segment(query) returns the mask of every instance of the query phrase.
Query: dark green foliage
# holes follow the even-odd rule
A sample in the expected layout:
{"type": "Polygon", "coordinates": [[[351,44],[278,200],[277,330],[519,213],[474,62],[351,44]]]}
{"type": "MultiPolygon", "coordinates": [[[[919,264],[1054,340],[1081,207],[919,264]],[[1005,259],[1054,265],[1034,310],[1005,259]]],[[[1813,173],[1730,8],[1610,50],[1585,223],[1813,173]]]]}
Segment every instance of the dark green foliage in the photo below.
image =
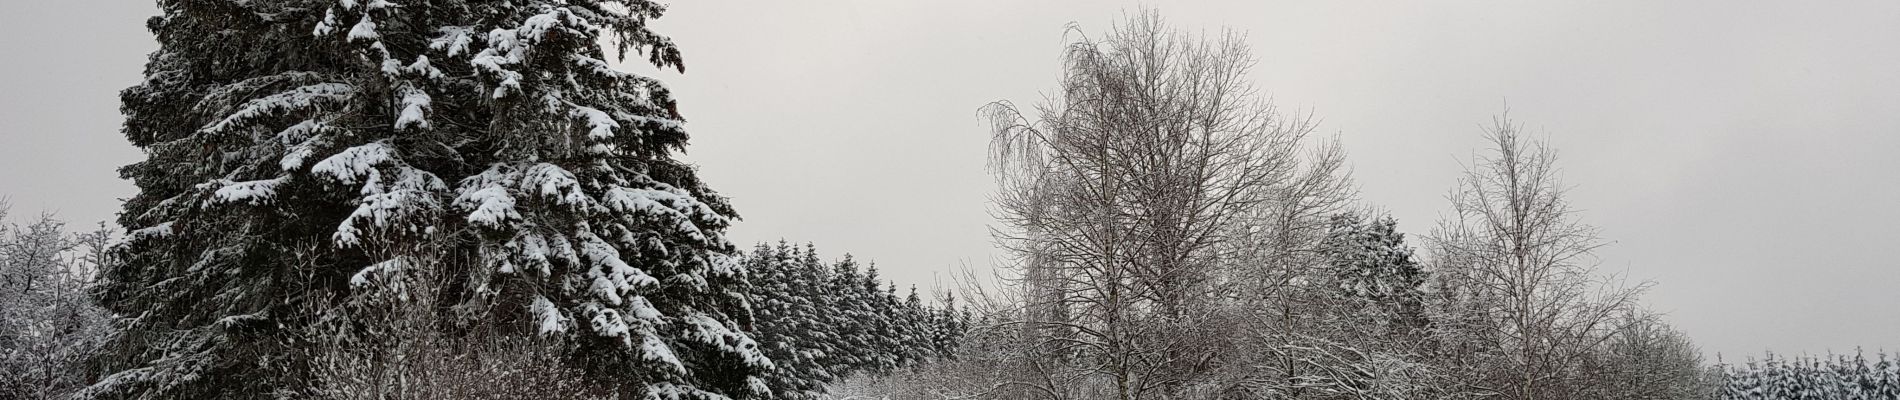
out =
{"type": "MultiPolygon", "coordinates": [[[[106,308],[126,318],[125,329],[93,359],[102,380],[84,394],[94,398],[248,398],[296,395],[309,379],[310,328],[318,322],[352,315],[309,304],[349,304],[367,282],[414,274],[441,277],[439,297],[421,307],[441,315],[444,335],[544,336],[570,349],[564,361],[624,396],[666,398],[743,398],[763,395],[758,374],[771,366],[741,328],[751,320],[742,287],[746,278],[722,232],[735,215],[724,199],[696,179],[691,166],[673,158],[688,138],[668,90],[653,79],[608,68],[606,60],[632,52],[663,68],[683,69],[678,48],[646,26],[663,8],[646,0],[251,0],[159,0],[162,15],[149,21],[161,47],[147,65],[145,81],[122,92],[126,137],[149,157],[121,170],[139,189],[120,215],[131,234],[95,295],[106,308]]],[[[372,320],[343,324],[365,339],[382,333],[372,320]]]]}
{"type": "Polygon", "coordinates": [[[1428,275],[1413,257],[1414,250],[1405,243],[1404,235],[1396,230],[1396,220],[1388,216],[1369,219],[1359,214],[1348,213],[1333,216],[1329,222],[1327,235],[1319,247],[1327,257],[1331,271],[1331,283],[1341,291],[1352,306],[1376,313],[1387,323],[1386,332],[1401,333],[1426,328],[1423,291],[1428,275]]]}
{"type": "Polygon", "coordinates": [[[754,300],[757,339],[778,367],[767,376],[768,385],[781,399],[823,399],[825,386],[855,374],[881,374],[951,354],[964,332],[963,323],[952,302],[941,308],[926,306],[914,289],[902,300],[878,278],[875,265],[860,273],[859,265],[849,256],[829,266],[820,260],[811,244],[799,250],[781,241],[776,247],[760,244],[746,258],[746,267],[753,273],[751,296],[754,300]]]}
{"type": "Polygon", "coordinates": [[[1720,382],[1719,399],[1726,400],[1888,400],[1900,399],[1900,361],[1883,352],[1870,359],[1858,352],[1852,356],[1842,355],[1790,357],[1767,354],[1762,360],[1752,360],[1736,365],[1717,364],[1720,382]]]}

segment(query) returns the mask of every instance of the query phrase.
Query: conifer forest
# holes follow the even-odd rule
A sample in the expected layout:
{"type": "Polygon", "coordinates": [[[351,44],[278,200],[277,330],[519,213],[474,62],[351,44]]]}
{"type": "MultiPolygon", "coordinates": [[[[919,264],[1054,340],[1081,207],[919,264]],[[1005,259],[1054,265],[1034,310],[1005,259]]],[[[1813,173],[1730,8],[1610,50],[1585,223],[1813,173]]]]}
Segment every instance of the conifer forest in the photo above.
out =
{"type": "MultiPolygon", "coordinates": [[[[966,399],[1659,400],[1900,399],[1900,355],[1888,343],[1833,343],[1831,348],[1706,348],[1696,339],[1723,329],[1685,329],[1653,296],[1700,287],[1696,281],[1651,278],[1643,259],[1605,263],[1606,254],[1656,237],[1594,219],[1606,196],[1582,197],[1568,149],[1591,135],[1524,117],[1535,105],[1499,102],[1485,114],[1447,116],[1467,126],[1457,150],[1415,149],[1461,170],[1457,176],[1417,178],[1434,186],[1436,219],[1391,213],[1368,177],[1412,172],[1365,167],[1321,106],[1275,93],[1277,59],[1327,55],[1276,51],[1245,30],[1176,18],[1169,4],[1114,6],[1112,22],[1038,21],[1047,36],[1008,40],[1061,42],[1060,51],[985,60],[1052,71],[1034,86],[946,109],[971,123],[949,129],[985,149],[965,162],[986,181],[982,239],[994,252],[926,263],[878,261],[900,249],[854,248],[741,225],[749,207],[782,199],[728,195],[701,167],[721,166],[796,184],[849,178],[788,174],[771,165],[686,156],[698,139],[797,141],[826,129],[746,132],[694,124],[780,115],[694,114],[698,93],[668,83],[694,74],[687,66],[768,71],[775,65],[723,65],[694,59],[697,27],[667,23],[674,5],[651,0],[138,0],[158,5],[143,27],[155,44],[136,83],[89,100],[118,107],[116,145],[136,149],[130,164],[99,165],[129,185],[107,221],[89,221],[0,201],[0,399],[596,399],[727,400],[966,399]]],[[[799,192],[853,209],[931,214],[939,204],[879,204],[869,193],[905,189],[858,181],[861,193],[799,192]]],[[[1899,314],[1892,296],[1871,295],[1854,312],[1876,320],[1899,314]]],[[[836,101],[785,92],[750,104],[836,101]]],[[[906,226],[874,234],[898,240],[940,227],[906,226]]],[[[1658,184],[1631,175],[1630,202],[1658,184]]],[[[979,72],[931,77],[946,82],[996,78],[979,72]]],[[[733,25],[734,34],[774,36],[767,27],[733,25]]],[[[0,196],[22,201],[38,195],[0,185],[0,196]]],[[[847,109],[885,100],[862,98],[820,106],[847,109]]],[[[25,111],[0,109],[7,119],[33,118],[25,111]]],[[[1872,214],[1854,224],[1892,225],[1872,214]]],[[[924,172],[901,181],[942,179],[924,172]]]]}

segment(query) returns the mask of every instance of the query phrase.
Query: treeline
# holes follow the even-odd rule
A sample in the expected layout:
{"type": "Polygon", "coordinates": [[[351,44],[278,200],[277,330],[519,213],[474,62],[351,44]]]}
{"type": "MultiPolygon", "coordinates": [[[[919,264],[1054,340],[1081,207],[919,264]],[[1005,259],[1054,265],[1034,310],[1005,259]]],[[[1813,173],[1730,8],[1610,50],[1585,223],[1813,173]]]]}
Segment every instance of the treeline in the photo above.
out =
{"type": "Polygon", "coordinates": [[[952,355],[965,329],[964,315],[956,308],[954,297],[945,297],[941,307],[928,304],[914,287],[900,298],[894,285],[881,279],[875,264],[862,268],[849,254],[833,264],[821,261],[814,246],[808,244],[800,248],[781,242],[774,246],[760,244],[746,256],[746,267],[753,272],[750,294],[757,322],[753,332],[777,367],[766,378],[777,397],[789,399],[826,399],[827,386],[854,375],[881,375],[952,355]]]}
{"type": "MultiPolygon", "coordinates": [[[[678,102],[660,80],[612,68],[612,60],[644,60],[655,68],[685,71],[680,48],[649,25],[666,7],[644,0],[565,0],[392,2],[344,0],[158,1],[160,14],[146,24],[158,42],[140,82],[120,93],[124,135],[145,157],[119,171],[138,188],[115,221],[127,233],[73,279],[44,261],[6,271],[31,278],[6,282],[5,384],[28,397],[95,399],[540,399],[545,398],[750,399],[805,396],[834,377],[886,371],[939,355],[956,340],[946,312],[898,297],[871,275],[837,269],[835,283],[862,286],[862,290],[757,292],[752,283],[790,287],[771,271],[754,271],[725,233],[739,213],[678,156],[690,138],[678,102]],[[770,301],[842,307],[816,321],[770,301]],[[71,313],[110,322],[69,323],[71,313]]],[[[38,260],[51,253],[36,247],[13,258],[38,260]]],[[[762,259],[758,268],[805,267],[762,259]]]]}
{"type": "MultiPolygon", "coordinates": [[[[753,326],[748,330],[777,366],[764,379],[776,399],[826,399],[828,386],[849,377],[879,376],[951,356],[966,328],[953,297],[926,301],[914,287],[900,298],[895,284],[881,279],[875,266],[863,266],[848,255],[831,264],[820,260],[815,245],[795,247],[783,242],[775,246],[762,244],[742,256],[752,279],[746,294],[753,305],[753,326]]],[[[299,357],[313,365],[306,396],[324,398],[375,398],[380,394],[408,398],[537,398],[551,391],[588,390],[583,376],[563,363],[558,352],[535,340],[484,335],[449,336],[434,328],[444,320],[412,305],[429,303],[439,291],[434,279],[366,279],[356,284],[360,293],[342,304],[314,305],[349,317],[329,319],[293,338],[324,344],[299,357]]],[[[110,248],[116,238],[106,229],[73,234],[64,222],[45,214],[27,224],[7,223],[7,207],[0,203],[0,399],[63,398],[98,379],[86,361],[115,330],[111,316],[88,297],[100,266],[110,263],[110,248]]]]}
{"type": "Polygon", "coordinates": [[[976,307],[972,330],[954,359],[898,378],[851,385],[855,393],[910,398],[1073,399],[1266,398],[1279,399],[1709,399],[1714,390],[1694,343],[1639,305],[1646,282],[1629,283],[1594,270],[1594,251],[1606,244],[1567,202],[1552,150],[1504,116],[1482,131],[1486,144],[1450,192],[1450,210],[1421,241],[1399,234],[1398,223],[1359,199],[1338,141],[1315,139],[1313,121],[1275,110],[1246,79],[1255,61],[1237,34],[1209,37],[1171,28],[1153,12],[1140,12],[1102,35],[1080,35],[1063,52],[1063,75],[1049,100],[1027,109],[1005,101],[984,108],[993,123],[991,166],[999,181],[997,240],[1012,257],[995,289],[964,296],[976,307]]]}
{"type": "Polygon", "coordinates": [[[1900,399],[1900,358],[1883,352],[1877,353],[1871,358],[1859,352],[1853,355],[1843,355],[1785,357],[1769,353],[1764,358],[1730,365],[1717,365],[1715,372],[1721,380],[1720,400],[1781,400],[1785,399],[1870,400],[1885,400],[1900,399]]]}
{"type": "Polygon", "coordinates": [[[1605,243],[1567,202],[1552,150],[1503,116],[1483,132],[1487,145],[1450,192],[1450,212],[1420,239],[1400,234],[1399,223],[1358,198],[1339,143],[1315,138],[1313,121],[1274,109],[1245,78],[1256,61],[1236,34],[1211,39],[1172,28],[1148,11],[1101,35],[1078,35],[1063,54],[1063,76],[1049,101],[1027,109],[1002,101],[982,109],[990,119],[998,242],[1009,256],[998,283],[969,274],[941,297],[900,290],[850,258],[821,262],[814,246],[762,245],[745,254],[725,237],[738,212],[677,156],[689,140],[678,104],[662,82],[609,67],[610,58],[641,57],[657,68],[685,70],[680,48],[649,25],[665,8],[647,0],[438,1],[418,4],[347,0],[233,2],[160,0],[163,15],[148,22],[159,42],[141,82],[121,93],[125,135],[147,158],[120,170],[139,189],[118,215],[125,236],[67,234],[53,218],[0,227],[0,396],[93,399],[611,399],[810,399],[863,394],[897,398],[1030,399],[1701,399],[1722,396],[1873,396],[1864,382],[1891,382],[1892,364],[1771,360],[1708,372],[1693,342],[1639,305],[1646,285],[1596,272],[1592,254],[1605,243]]]}

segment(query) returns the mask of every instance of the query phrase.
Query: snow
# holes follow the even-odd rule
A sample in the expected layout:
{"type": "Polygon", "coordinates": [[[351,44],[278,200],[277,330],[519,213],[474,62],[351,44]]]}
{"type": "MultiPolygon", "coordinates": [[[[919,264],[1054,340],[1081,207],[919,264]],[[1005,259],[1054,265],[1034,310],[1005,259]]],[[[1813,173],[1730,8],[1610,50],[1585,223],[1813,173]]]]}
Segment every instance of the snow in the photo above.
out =
{"type": "Polygon", "coordinates": [[[602,306],[597,303],[590,302],[582,306],[582,311],[587,314],[591,314],[590,323],[594,332],[605,337],[615,337],[624,339],[631,328],[616,310],[602,306]]]}
{"type": "Polygon", "coordinates": [[[518,254],[527,261],[537,270],[545,275],[549,269],[548,255],[549,251],[547,241],[541,234],[527,233],[509,243],[518,249],[518,254]]]}
{"type": "MultiPolygon", "coordinates": [[[[348,246],[358,244],[365,229],[359,223],[368,222],[368,228],[394,228],[401,221],[428,220],[420,217],[434,214],[442,208],[436,196],[447,191],[447,185],[431,173],[410,167],[396,158],[392,149],[382,142],[375,142],[350,148],[325,159],[312,167],[312,174],[328,177],[346,185],[362,184],[357,208],[338,228],[333,238],[339,245],[348,246]]],[[[409,224],[402,229],[414,233],[423,233],[432,226],[409,224]]]]}
{"type": "MultiPolygon", "coordinates": [[[[431,97],[424,91],[407,86],[404,91],[400,102],[402,110],[395,124],[397,130],[404,130],[412,128],[429,129],[430,125],[426,114],[431,108],[431,97]]],[[[426,69],[426,58],[421,62],[426,69]]]]}
{"type": "Polygon", "coordinates": [[[489,186],[459,196],[455,201],[457,205],[465,207],[473,206],[474,210],[468,214],[465,221],[478,226],[484,226],[492,228],[500,228],[506,226],[508,222],[522,219],[516,208],[516,201],[506,188],[498,186],[489,186]]]}
{"type": "MultiPolygon", "coordinates": [[[[477,71],[501,77],[501,82],[495,89],[492,97],[501,98],[519,89],[520,73],[504,68],[504,64],[517,64],[524,61],[527,48],[521,45],[513,31],[498,29],[488,33],[489,48],[483,50],[470,59],[470,63],[477,71]]],[[[459,38],[460,42],[451,46],[452,50],[457,46],[467,48],[466,38],[459,38]]]]}
{"type": "Polygon", "coordinates": [[[473,39],[473,28],[464,26],[447,26],[438,29],[439,36],[431,40],[429,47],[433,50],[445,52],[450,57],[457,57],[467,52],[473,39]]]}
{"type": "Polygon", "coordinates": [[[324,123],[313,120],[306,120],[283,130],[277,136],[279,143],[287,147],[285,153],[279,160],[279,166],[282,171],[287,172],[295,171],[304,167],[305,161],[317,151],[319,147],[326,145],[330,142],[324,133],[335,129],[324,123]]]}
{"type": "Polygon", "coordinates": [[[683,386],[668,382],[651,383],[646,387],[647,398],[653,400],[671,400],[694,399],[717,400],[730,400],[728,397],[706,392],[689,386],[683,386]]]}
{"type": "Polygon", "coordinates": [[[640,79],[639,75],[623,71],[613,68],[611,64],[603,60],[582,55],[576,55],[572,57],[576,65],[584,68],[589,71],[602,76],[614,79],[624,79],[633,80],[640,79]]]}
{"type": "Polygon", "coordinates": [[[580,106],[574,109],[573,115],[584,118],[589,128],[589,138],[597,140],[604,140],[614,137],[614,130],[621,126],[614,119],[605,112],[591,107],[580,106]]]}
{"type": "Polygon", "coordinates": [[[129,396],[138,388],[147,385],[162,373],[154,366],[142,366],[140,367],[127,369],[101,378],[96,382],[75,394],[72,398],[104,398],[113,395],[129,396]]]}
{"type": "MultiPolygon", "coordinates": [[[[488,47],[470,59],[470,63],[479,72],[500,78],[500,82],[491,94],[495,98],[501,98],[516,92],[520,89],[521,74],[504,66],[525,63],[527,56],[536,44],[549,37],[549,33],[558,30],[574,35],[597,36],[600,29],[562,6],[528,18],[515,29],[494,29],[487,34],[488,47]]],[[[452,48],[455,39],[452,33],[444,36],[451,41],[445,42],[440,37],[436,42],[452,48]]]]}
{"type": "Polygon", "coordinates": [[[589,232],[582,232],[580,247],[581,256],[589,262],[590,267],[586,276],[591,280],[590,291],[614,305],[622,305],[625,297],[631,295],[638,289],[657,285],[658,281],[644,271],[626,263],[620,257],[619,250],[610,244],[589,232]]]}
{"type": "Polygon", "coordinates": [[[268,310],[253,313],[232,315],[226,316],[217,320],[215,324],[222,327],[229,328],[246,322],[259,321],[265,320],[269,318],[270,314],[268,310]]]}
{"type": "Polygon", "coordinates": [[[580,183],[571,172],[557,165],[546,163],[538,163],[525,170],[520,184],[523,189],[547,198],[552,198],[559,204],[568,205],[577,210],[589,210],[594,203],[583,191],[580,183]]]}
{"type": "Polygon", "coordinates": [[[378,276],[382,276],[399,272],[404,269],[408,268],[408,263],[401,258],[396,258],[370,265],[360,270],[352,276],[349,282],[352,287],[361,287],[370,283],[370,280],[378,276]]]}
{"type": "Polygon", "coordinates": [[[430,58],[426,55],[419,55],[416,60],[406,68],[410,71],[419,74],[424,77],[432,79],[439,79],[444,76],[440,70],[433,67],[430,58]]]}
{"type": "Polygon", "coordinates": [[[566,318],[553,303],[543,296],[535,295],[529,307],[531,313],[539,320],[539,333],[543,335],[551,335],[566,332],[566,318]]]}
{"type": "Polygon", "coordinates": [[[712,273],[719,276],[737,276],[745,273],[745,266],[741,264],[737,258],[724,254],[715,253],[708,255],[708,263],[710,264],[712,273]]]}
{"type": "Polygon", "coordinates": [[[651,304],[651,302],[643,296],[635,295],[629,299],[627,307],[636,319],[652,321],[658,321],[664,316],[661,312],[651,304]]]}
{"type": "Polygon", "coordinates": [[[672,221],[674,229],[695,240],[703,241],[707,238],[693,222],[696,215],[709,218],[722,219],[709,206],[694,199],[689,195],[672,190],[638,189],[615,186],[609,189],[604,196],[604,203],[610,210],[635,213],[663,218],[672,221]]]}
{"type": "Polygon", "coordinates": [[[382,142],[375,142],[349,148],[317,163],[312,169],[312,173],[321,176],[328,176],[346,185],[355,184],[359,180],[375,173],[375,167],[393,160],[392,150],[382,142]]]}
{"type": "Polygon", "coordinates": [[[341,103],[350,99],[356,92],[356,87],[342,83],[319,83],[299,87],[247,102],[239,110],[231,113],[225,118],[202,129],[206,133],[221,133],[247,124],[252,120],[297,110],[309,109],[320,105],[341,103]]]}
{"type": "Polygon", "coordinates": [[[383,47],[381,42],[377,42],[370,47],[379,51],[384,58],[382,61],[380,70],[387,76],[394,77],[401,75],[404,69],[401,64],[396,58],[389,58],[385,47],[383,47]]]}
{"type": "Polygon", "coordinates": [[[140,240],[152,238],[160,238],[169,237],[174,234],[173,228],[175,221],[166,221],[150,227],[134,230],[128,233],[128,240],[140,240]]]}
{"type": "Polygon", "coordinates": [[[398,231],[420,234],[429,231],[433,225],[416,225],[415,220],[425,223],[442,207],[436,197],[447,189],[446,184],[430,173],[405,166],[396,168],[396,179],[387,186],[383,185],[378,175],[371,174],[362,191],[365,195],[357,200],[359,205],[339,227],[334,236],[335,241],[340,245],[347,246],[358,244],[364,229],[357,225],[365,221],[369,222],[369,227],[378,229],[403,228],[398,231]],[[399,226],[401,221],[410,221],[410,224],[399,226]]]}
{"type": "Polygon", "coordinates": [[[326,10],[324,19],[314,28],[313,33],[314,36],[324,36],[333,32],[338,23],[336,13],[334,8],[326,10]]]}
{"type": "Polygon", "coordinates": [[[264,204],[275,200],[278,186],[289,180],[290,176],[281,176],[276,178],[261,180],[229,183],[215,191],[213,195],[214,203],[235,203],[264,204]]]}
{"type": "Polygon", "coordinates": [[[665,118],[655,118],[643,116],[633,115],[631,116],[626,116],[627,119],[636,123],[645,124],[652,124],[657,125],[660,129],[671,130],[683,130],[684,127],[680,120],[665,118]]]}
{"type": "Polygon", "coordinates": [[[361,41],[377,41],[380,37],[376,30],[376,24],[370,16],[366,14],[359,22],[352,27],[348,34],[348,40],[352,42],[361,41]]]}
{"type": "Polygon", "coordinates": [[[675,373],[685,373],[685,368],[673,351],[662,340],[651,334],[643,335],[640,347],[642,359],[659,363],[665,365],[674,370],[675,373]]]}
{"type": "Polygon", "coordinates": [[[527,39],[532,43],[537,43],[542,39],[548,37],[548,32],[558,29],[566,30],[570,32],[591,35],[597,34],[600,30],[589,21],[576,15],[566,8],[554,8],[548,11],[528,18],[515,30],[518,36],[527,39]]]}
{"type": "Polygon", "coordinates": [[[746,378],[748,389],[749,390],[756,393],[771,393],[769,386],[766,381],[756,376],[750,376],[746,378]]]}
{"type": "Polygon", "coordinates": [[[686,338],[702,343],[718,347],[728,354],[735,354],[741,356],[747,365],[762,368],[773,368],[773,362],[765,356],[755,341],[748,336],[729,328],[718,320],[704,314],[697,313],[688,316],[684,319],[687,325],[686,338]]]}
{"type": "MultiPolygon", "coordinates": [[[[581,264],[580,255],[574,248],[573,241],[566,236],[558,233],[551,233],[547,239],[546,256],[551,257],[573,265],[577,265],[581,264]]],[[[546,270],[544,267],[543,271],[545,274],[546,270]]]]}
{"type": "Polygon", "coordinates": [[[291,146],[307,142],[316,137],[317,134],[328,128],[328,126],[315,120],[305,120],[289,127],[279,132],[276,137],[281,145],[287,146],[291,146]]]}

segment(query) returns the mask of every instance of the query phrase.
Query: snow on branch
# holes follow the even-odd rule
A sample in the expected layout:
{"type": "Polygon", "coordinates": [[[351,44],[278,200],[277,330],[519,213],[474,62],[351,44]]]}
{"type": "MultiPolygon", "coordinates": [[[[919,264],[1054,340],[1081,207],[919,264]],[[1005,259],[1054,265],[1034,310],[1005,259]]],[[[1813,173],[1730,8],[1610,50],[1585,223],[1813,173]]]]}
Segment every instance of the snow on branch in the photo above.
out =
{"type": "Polygon", "coordinates": [[[233,182],[225,181],[225,185],[217,189],[213,194],[214,204],[243,203],[255,205],[270,203],[275,200],[277,193],[277,187],[289,180],[289,176],[282,176],[275,178],[241,182],[233,182]]]}
{"type": "Polygon", "coordinates": [[[227,132],[232,129],[245,126],[258,119],[293,112],[312,109],[324,105],[341,104],[349,100],[356,92],[356,87],[342,83],[320,83],[299,87],[247,102],[239,109],[217,122],[202,128],[203,133],[216,134],[227,132]]]}

